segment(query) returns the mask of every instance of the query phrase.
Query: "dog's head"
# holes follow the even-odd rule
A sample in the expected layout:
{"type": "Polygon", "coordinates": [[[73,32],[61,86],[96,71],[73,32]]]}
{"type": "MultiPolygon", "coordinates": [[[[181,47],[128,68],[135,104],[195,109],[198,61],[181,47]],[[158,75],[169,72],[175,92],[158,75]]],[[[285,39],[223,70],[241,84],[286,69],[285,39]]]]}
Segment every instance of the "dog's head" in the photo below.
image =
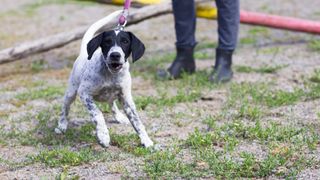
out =
{"type": "Polygon", "coordinates": [[[104,58],[104,60],[108,68],[111,72],[116,73],[121,71],[123,66],[127,62],[127,58],[132,54],[132,61],[134,62],[141,58],[144,53],[145,49],[144,45],[133,33],[124,31],[108,31],[102,33],[95,37],[87,44],[88,60],[92,59],[92,56],[99,46],[101,48],[104,58]]]}

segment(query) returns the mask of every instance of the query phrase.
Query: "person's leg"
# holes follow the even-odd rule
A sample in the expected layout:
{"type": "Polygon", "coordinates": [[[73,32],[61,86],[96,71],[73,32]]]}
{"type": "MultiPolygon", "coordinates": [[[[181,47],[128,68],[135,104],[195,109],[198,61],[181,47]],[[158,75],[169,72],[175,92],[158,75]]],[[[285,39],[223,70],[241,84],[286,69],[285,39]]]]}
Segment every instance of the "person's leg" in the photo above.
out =
{"type": "MultiPolygon", "coordinates": [[[[195,70],[195,64],[193,54],[193,50],[196,44],[195,36],[196,20],[196,13],[194,0],[172,0],[173,11],[175,23],[176,41],[177,55],[175,59],[169,68],[168,71],[171,77],[175,78],[179,78],[182,72],[193,73],[195,70]]],[[[161,77],[168,76],[167,72],[161,71],[157,73],[161,77]]]]}
{"type": "Polygon", "coordinates": [[[176,46],[180,48],[193,48],[196,44],[195,36],[196,20],[196,14],[194,0],[172,0],[173,11],[175,24],[176,42],[176,46]]]}
{"type": "Polygon", "coordinates": [[[222,82],[229,81],[232,77],[233,73],[231,69],[233,51],[235,50],[237,42],[240,19],[239,4],[239,0],[216,0],[216,4],[218,9],[218,32],[219,40],[218,47],[216,50],[216,60],[213,74],[210,76],[210,80],[214,82],[222,82]]]}

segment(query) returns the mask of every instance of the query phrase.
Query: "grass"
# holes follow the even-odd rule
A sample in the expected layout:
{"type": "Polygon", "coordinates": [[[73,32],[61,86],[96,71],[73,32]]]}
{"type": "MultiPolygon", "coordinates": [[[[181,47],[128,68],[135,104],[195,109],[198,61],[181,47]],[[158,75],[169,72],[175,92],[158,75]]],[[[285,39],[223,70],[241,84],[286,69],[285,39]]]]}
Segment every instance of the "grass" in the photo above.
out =
{"type": "Polygon", "coordinates": [[[68,179],[73,180],[79,180],[80,178],[80,176],[78,175],[72,175],[71,177],[67,175],[69,174],[68,169],[69,168],[63,168],[63,171],[59,174],[57,175],[55,179],[58,180],[64,180],[68,179]]]}
{"type": "Polygon", "coordinates": [[[28,91],[16,95],[15,98],[21,101],[28,101],[38,99],[51,100],[56,98],[60,98],[63,96],[65,89],[65,87],[59,86],[49,86],[39,89],[28,89],[28,91]]]}
{"type": "Polygon", "coordinates": [[[240,44],[247,45],[252,45],[257,44],[258,40],[262,38],[268,38],[270,37],[270,33],[268,29],[263,27],[254,27],[249,30],[246,37],[244,37],[239,40],[240,44]]]}
{"type": "MultiPolygon", "coordinates": [[[[57,122],[57,118],[52,118],[51,115],[53,111],[51,110],[44,110],[33,116],[28,116],[24,118],[33,119],[37,121],[37,125],[33,128],[28,131],[24,132],[19,131],[13,129],[7,133],[2,131],[0,141],[4,143],[9,139],[12,143],[14,139],[18,144],[25,146],[35,146],[44,145],[58,147],[71,146],[75,146],[81,144],[96,144],[97,142],[95,134],[95,126],[93,123],[89,122],[78,127],[73,127],[69,125],[67,131],[62,135],[58,135],[53,132],[57,122]]],[[[139,156],[144,155],[150,152],[150,150],[143,148],[140,144],[140,140],[136,134],[123,135],[115,134],[111,129],[110,133],[111,139],[111,144],[120,148],[124,150],[129,153],[139,156]]]]}
{"type": "Polygon", "coordinates": [[[274,55],[278,54],[281,50],[284,50],[280,47],[271,47],[267,48],[259,49],[259,51],[257,52],[264,54],[269,54],[274,55]]]}
{"type": "Polygon", "coordinates": [[[253,37],[245,37],[240,39],[240,43],[246,45],[256,44],[257,43],[257,39],[253,37]]]}
{"type": "Polygon", "coordinates": [[[234,67],[237,72],[244,73],[256,73],[267,74],[271,74],[275,73],[284,68],[288,66],[289,65],[274,65],[276,66],[269,65],[266,65],[256,68],[249,66],[236,66],[234,67]]]}
{"type": "Polygon", "coordinates": [[[196,52],[197,51],[205,49],[213,49],[217,47],[218,46],[217,42],[205,42],[203,43],[196,44],[198,45],[195,47],[196,52]]]}
{"type": "Polygon", "coordinates": [[[112,146],[116,146],[127,152],[132,154],[136,156],[144,156],[151,153],[151,149],[148,149],[144,148],[141,146],[139,137],[135,134],[123,135],[116,134],[111,131],[110,134],[111,144],[112,146]]]}
{"type": "Polygon", "coordinates": [[[189,168],[176,158],[178,152],[174,151],[161,151],[150,155],[146,158],[145,163],[144,170],[147,174],[147,175],[153,179],[157,179],[160,177],[172,178],[176,177],[176,174],[183,174],[192,169],[189,168]]]}
{"type": "Polygon", "coordinates": [[[38,60],[40,61],[35,61],[31,63],[31,68],[30,68],[32,72],[39,72],[44,69],[45,69],[47,64],[45,60],[38,60]]]}
{"type": "Polygon", "coordinates": [[[252,28],[248,31],[249,36],[250,35],[253,36],[268,36],[270,33],[269,29],[264,27],[254,27],[252,28]]]}
{"type": "Polygon", "coordinates": [[[265,106],[269,108],[283,106],[287,105],[291,105],[299,101],[303,101],[316,99],[320,97],[320,87],[318,84],[314,85],[310,84],[306,84],[306,86],[302,88],[297,88],[291,91],[285,91],[280,89],[275,91],[271,83],[242,83],[240,84],[232,84],[230,88],[230,93],[226,108],[230,107],[243,106],[242,103],[250,103],[256,105],[260,105],[265,106]]]}
{"type": "Polygon", "coordinates": [[[257,120],[261,118],[263,113],[261,109],[262,108],[258,108],[260,107],[256,105],[252,105],[248,102],[243,102],[240,106],[237,116],[237,118],[245,118],[251,120],[257,120]]]}
{"type": "Polygon", "coordinates": [[[31,156],[30,159],[34,162],[39,162],[44,164],[49,167],[55,167],[72,166],[76,166],[80,165],[84,163],[87,163],[91,161],[99,159],[101,156],[101,154],[97,154],[91,149],[87,148],[81,149],[78,151],[73,151],[69,149],[65,148],[57,148],[59,149],[47,150],[41,151],[40,153],[34,156],[31,156]]]}
{"type": "Polygon", "coordinates": [[[310,81],[316,83],[320,83],[320,69],[315,69],[313,74],[309,79],[310,81]]]}
{"type": "Polygon", "coordinates": [[[19,144],[25,146],[35,146],[40,145],[55,146],[59,146],[68,145],[72,146],[83,143],[90,144],[96,144],[96,138],[94,133],[95,127],[92,123],[87,123],[79,127],[75,127],[69,126],[68,129],[64,135],[56,135],[54,132],[58,118],[59,117],[52,116],[52,114],[60,114],[56,110],[50,109],[46,109],[41,111],[34,115],[23,117],[20,121],[34,121],[38,124],[26,131],[20,131],[14,128],[9,131],[2,131],[0,141],[6,142],[9,141],[12,143],[19,144]]]}
{"type": "Polygon", "coordinates": [[[300,100],[304,97],[308,96],[306,92],[302,89],[296,89],[291,92],[280,90],[271,90],[273,86],[266,84],[262,83],[262,84],[243,83],[241,84],[233,84],[230,89],[230,93],[228,105],[231,106],[237,105],[237,100],[240,99],[247,99],[250,101],[247,103],[252,103],[269,107],[277,107],[281,106],[294,104],[296,102],[300,100]]]}
{"type": "Polygon", "coordinates": [[[310,49],[314,51],[319,52],[320,50],[320,40],[311,40],[308,44],[309,49],[310,49]]]}
{"type": "MultiPolygon", "coordinates": [[[[163,177],[170,178],[178,178],[214,177],[220,179],[249,178],[262,178],[274,175],[283,178],[294,178],[303,169],[314,165],[318,163],[311,158],[307,158],[303,152],[304,146],[311,148],[310,144],[317,144],[319,141],[319,136],[312,130],[310,134],[307,128],[297,128],[294,126],[283,126],[275,124],[270,124],[263,127],[258,121],[254,126],[244,124],[238,121],[234,121],[221,126],[213,125],[210,123],[212,127],[216,127],[208,132],[202,132],[198,129],[189,135],[187,139],[184,143],[187,147],[183,146],[179,146],[175,148],[154,153],[146,157],[144,168],[149,177],[154,178],[159,178],[163,177]],[[244,152],[233,152],[238,144],[245,141],[250,142],[255,141],[262,145],[267,145],[268,149],[267,155],[262,159],[257,159],[255,154],[244,152]],[[187,163],[180,158],[187,155],[181,153],[184,148],[189,149],[188,159],[187,163]],[[226,147],[231,145],[233,144],[234,148],[223,148],[224,150],[217,150],[217,147],[226,147]],[[238,140],[236,144],[233,143],[234,139],[238,140]]],[[[213,120],[211,117],[205,121],[213,120]]]]}
{"type": "Polygon", "coordinates": [[[146,109],[147,106],[152,105],[159,107],[169,106],[170,107],[176,105],[177,103],[188,102],[192,102],[200,98],[201,94],[201,93],[196,91],[188,92],[182,91],[178,91],[176,95],[172,96],[168,96],[167,94],[164,94],[159,97],[147,96],[143,96],[135,98],[136,107],[139,109],[143,110],[146,109]]]}
{"type": "MultiPolygon", "coordinates": [[[[207,149],[200,152],[200,156],[201,160],[208,164],[209,167],[207,171],[210,171],[215,177],[220,178],[226,179],[243,178],[262,178],[267,176],[273,173],[273,171],[277,171],[277,167],[282,167],[288,160],[290,158],[290,154],[274,155],[268,155],[265,159],[261,161],[257,160],[253,154],[247,153],[244,152],[240,154],[240,161],[233,158],[227,158],[222,152],[218,152],[214,150],[207,149]]],[[[290,177],[285,174],[276,174],[277,176],[284,177],[290,177]]],[[[291,168],[295,168],[294,166],[291,168]]]]}
{"type": "Polygon", "coordinates": [[[222,145],[226,143],[225,135],[229,136],[229,139],[235,138],[239,140],[251,140],[249,141],[257,140],[263,144],[272,144],[273,142],[290,143],[297,145],[305,144],[309,148],[313,150],[319,140],[319,136],[312,127],[302,128],[297,128],[293,126],[283,126],[278,124],[272,123],[266,125],[262,125],[260,120],[257,120],[254,125],[246,125],[236,117],[234,121],[230,123],[226,123],[218,127],[216,124],[216,119],[212,118],[208,118],[204,121],[208,126],[211,132],[207,133],[200,133],[198,129],[192,134],[190,134],[188,139],[187,144],[195,148],[201,148],[202,142],[207,146],[218,144],[222,145]],[[201,144],[189,143],[191,142],[197,142],[201,144]]]}
{"type": "Polygon", "coordinates": [[[196,60],[207,59],[212,59],[214,58],[214,54],[215,53],[211,52],[198,51],[194,53],[194,57],[196,60]]]}

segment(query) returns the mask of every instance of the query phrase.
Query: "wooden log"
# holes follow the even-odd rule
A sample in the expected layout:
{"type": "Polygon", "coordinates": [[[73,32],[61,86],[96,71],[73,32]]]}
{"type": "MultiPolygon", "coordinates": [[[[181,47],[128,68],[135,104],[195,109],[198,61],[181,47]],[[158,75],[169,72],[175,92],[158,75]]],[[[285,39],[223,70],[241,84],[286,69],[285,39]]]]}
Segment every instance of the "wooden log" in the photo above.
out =
{"type": "MultiPolygon", "coordinates": [[[[61,47],[71,42],[82,38],[84,34],[88,27],[88,26],[84,27],[80,27],[76,29],[66,32],[61,33],[37,40],[36,41],[26,42],[16,46],[5,49],[0,51],[0,64],[12,62],[28,56],[34,54],[47,51],[52,49],[61,47]]],[[[154,5],[146,6],[137,10],[131,11],[128,17],[128,22],[127,26],[138,23],[147,19],[170,13],[172,12],[171,2],[163,3],[158,5],[154,5]]],[[[116,26],[117,20],[114,22],[105,26],[101,31],[107,30],[116,26]]]]}
{"type": "Polygon", "coordinates": [[[87,29],[86,27],[82,27],[71,31],[62,33],[44,38],[35,41],[27,42],[17,45],[18,46],[8,48],[0,51],[0,64],[11,62],[28,56],[37,53],[47,51],[51,49],[60,47],[73,41],[81,38],[86,30],[87,29]]]}

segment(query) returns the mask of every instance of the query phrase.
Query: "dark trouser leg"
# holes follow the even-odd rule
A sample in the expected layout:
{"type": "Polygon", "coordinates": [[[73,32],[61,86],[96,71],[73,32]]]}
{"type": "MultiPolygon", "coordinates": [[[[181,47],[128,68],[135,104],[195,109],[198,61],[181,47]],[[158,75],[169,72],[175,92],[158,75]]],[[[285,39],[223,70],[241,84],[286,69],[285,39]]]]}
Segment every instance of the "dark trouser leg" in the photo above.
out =
{"type": "Polygon", "coordinates": [[[239,0],[216,0],[218,11],[218,28],[219,42],[218,47],[216,50],[216,59],[215,64],[214,71],[210,77],[210,80],[214,82],[224,82],[228,81],[232,78],[233,74],[231,69],[232,59],[232,53],[236,47],[238,35],[240,17],[239,8],[239,0]]]}
{"type": "Polygon", "coordinates": [[[196,43],[195,37],[196,19],[196,14],[194,0],[172,0],[173,11],[175,23],[176,40],[177,55],[175,59],[167,71],[162,70],[157,72],[159,77],[167,77],[169,76],[175,78],[179,78],[183,72],[189,73],[193,73],[195,70],[195,64],[193,54],[193,50],[196,43]]]}
{"type": "Polygon", "coordinates": [[[196,16],[195,5],[194,0],[172,0],[173,11],[175,23],[175,29],[177,42],[176,40],[176,46],[180,48],[193,48],[196,44],[195,36],[196,20],[196,16]]]}
{"type": "Polygon", "coordinates": [[[218,30],[219,40],[218,49],[229,50],[234,50],[236,47],[238,37],[239,23],[240,19],[239,10],[239,0],[216,0],[216,4],[218,9],[218,30]]]}

